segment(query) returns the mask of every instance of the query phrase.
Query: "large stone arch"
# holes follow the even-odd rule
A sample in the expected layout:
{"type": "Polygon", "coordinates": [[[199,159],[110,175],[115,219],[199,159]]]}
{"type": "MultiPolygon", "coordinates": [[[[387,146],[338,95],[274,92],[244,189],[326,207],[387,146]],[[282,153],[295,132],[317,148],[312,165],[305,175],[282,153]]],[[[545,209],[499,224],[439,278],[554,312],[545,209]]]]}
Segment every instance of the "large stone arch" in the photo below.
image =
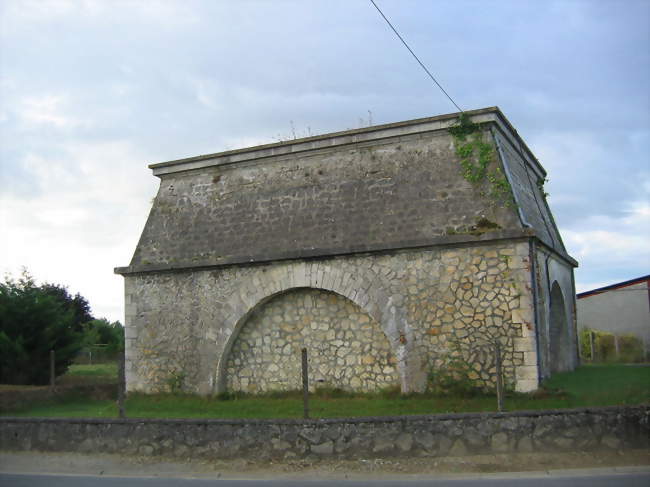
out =
{"type": "Polygon", "coordinates": [[[572,353],[570,329],[564,294],[558,282],[554,281],[551,287],[549,307],[549,341],[550,369],[551,373],[566,371],[571,369],[572,365],[572,353]]]}
{"type": "Polygon", "coordinates": [[[282,293],[297,288],[313,288],[332,292],[347,298],[363,310],[378,323],[389,341],[397,361],[397,367],[403,393],[418,388],[410,371],[420,369],[419,356],[414,354],[407,364],[413,333],[403,317],[403,313],[395,298],[387,294],[374,274],[343,270],[318,262],[301,262],[268,268],[259,268],[242,282],[238,289],[228,300],[228,312],[222,323],[220,332],[224,339],[216,341],[215,356],[216,368],[213,369],[212,390],[217,393],[225,391],[226,385],[225,381],[227,362],[232,346],[240,331],[252,313],[260,306],[282,293]]]}
{"type": "Polygon", "coordinates": [[[354,391],[372,392],[399,384],[396,359],[393,349],[378,323],[356,304],[339,294],[314,288],[294,288],[275,295],[254,308],[233,338],[230,350],[224,357],[225,375],[222,380],[228,391],[260,393],[278,390],[296,390],[301,388],[301,349],[306,347],[309,357],[309,374],[312,387],[324,386],[354,391]]]}

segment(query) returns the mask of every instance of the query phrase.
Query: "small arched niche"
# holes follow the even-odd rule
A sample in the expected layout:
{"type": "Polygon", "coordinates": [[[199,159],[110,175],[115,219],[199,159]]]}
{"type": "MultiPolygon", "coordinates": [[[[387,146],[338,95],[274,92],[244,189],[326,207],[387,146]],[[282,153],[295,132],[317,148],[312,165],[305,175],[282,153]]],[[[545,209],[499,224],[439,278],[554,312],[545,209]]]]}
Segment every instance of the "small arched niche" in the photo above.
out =
{"type": "Polygon", "coordinates": [[[301,349],[306,347],[308,354],[310,384],[312,388],[321,386],[346,390],[369,392],[400,384],[396,360],[389,342],[380,325],[362,309],[347,298],[333,292],[311,288],[297,288],[279,294],[261,303],[250,313],[234,341],[227,358],[225,370],[225,390],[258,393],[281,390],[294,390],[302,388],[301,373],[301,349]]]}

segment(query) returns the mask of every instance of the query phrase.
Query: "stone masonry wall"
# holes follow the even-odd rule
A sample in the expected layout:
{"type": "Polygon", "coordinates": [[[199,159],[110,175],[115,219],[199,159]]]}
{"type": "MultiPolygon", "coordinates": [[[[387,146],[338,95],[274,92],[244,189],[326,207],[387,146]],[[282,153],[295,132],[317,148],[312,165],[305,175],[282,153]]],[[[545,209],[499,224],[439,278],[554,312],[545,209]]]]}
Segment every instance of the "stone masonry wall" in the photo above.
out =
{"type": "Polygon", "coordinates": [[[579,451],[610,451],[614,454],[623,448],[650,448],[649,411],[648,406],[570,410],[416,416],[314,420],[178,420],[128,419],[0,418],[0,450],[9,451],[99,452],[126,455],[159,455],[167,457],[213,459],[241,458],[268,459],[291,459],[309,457],[368,458],[393,458],[401,456],[441,457],[480,454],[579,451]]]}
{"type": "Polygon", "coordinates": [[[540,375],[545,378],[550,376],[553,370],[560,371],[573,370],[578,364],[575,292],[573,280],[573,270],[565,261],[547,249],[536,245],[536,270],[538,309],[539,314],[538,323],[538,337],[540,344],[540,375]],[[551,290],[558,285],[562,296],[561,300],[564,307],[563,324],[554,319],[550,308],[561,305],[553,300],[551,290]]]}
{"type": "MultiPolygon", "coordinates": [[[[577,263],[567,255],[541,189],[546,173],[497,107],[465,112],[479,126],[492,158],[487,177],[472,183],[457,152],[459,143],[448,129],[459,122],[459,114],[448,114],[159,163],[149,166],[162,181],[130,265],[115,270],[125,276],[128,389],[154,392],[180,383],[185,391],[208,394],[230,389],[262,390],[287,385],[294,379],[271,380],[271,352],[279,363],[296,364],[298,343],[323,344],[331,333],[340,346],[330,343],[314,350],[313,364],[324,379],[348,388],[368,390],[372,374],[377,388],[398,378],[403,392],[424,390],[430,377],[463,376],[487,389],[495,383],[495,345],[503,350],[507,383],[520,391],[532,391],[551,370],[550,363],[561,363],[559,370],[574,368],[578,356],[570,357],[575,327],[560,335],[549,321],[551,295],[540,287],[540,264],[530,255],[532,247],[546,248],[544,262],[550,291],[555,280],[562,287],[567,316],[574,317],[572,269],[577,263]],[[283,313],[282,322],[250,322],[263,311],[258,308],[279,294],[300,288],[335,293],[357,305],[348,320],[365,313],[387,342],[374,342],[380,355],[393,357],[364,364],[364,350],[354,371],[347,369],[353,342],[371,345],[360,329],[342,330],[339,322],[301,328],[301,338],[285,336],[285,328],[299,319],[283,313]],[[497,170],[507,176],[516,205],[503,204],[494,194],[497,170]],[[268,376],[263,381],[251,366],[268,376]],[[535,266],[538,276],[531,281],[535,266]]],[[[561,316],[556,305],[551,316],[561,316]]],[[[498,177],[498,186],[509,187],[498,177]]]]}
{"type": "MultiPolygon", "coordinates": [[[[472,379],[488,388],[494,380],[494,357],[488,343],[497,339],[503,346],[507,380],[519,391],[534,390],[538,384],[536,347],[530,276],[529,248],[527,238],[516,241],[507,240],[416,250],[348,256],[306,261],[287,261],[268,264],[218,268],[213,270],[166,272],[126,276],[127,389],[151,392],[167,389],[171,377],[182,377],[184,391],[208,394],[226,389],[228,362],[232,350],[238,353],[238,338],[257,309],[272,297],[296,288],[310,288],[333,292],[350,300],[379,325],[396,360],[396,369],[403,392],[424,390],[429,373],[438,373],[452,362],[463,364],[472,379]]],[[[280,361],[297,360],[297,351],[293,349],[277,356],[280,361]]],[[[329,365],[335,377],[340,366],[334,358],[329,365]]],[[[344,346],[352,346],[352,340],[343,336],[344,346]]]]}
{"type": "Polygon", "coordinates": [[[378,323],[351,301],[337,294],[325,291],[303,288],[282,293],[259,307],[243,326],[229,354],[226,369],[227,390],[255,393],[277,390],[296,390],[302,388],[301,373],[301,350],[304,346],[308,351],[310,381],[312,386],[322,386],[361,391],[371,391],[399,384],[395,358],[388,340],[378,323]]]}
{"type": "Polygon", "coordinates": [[[445,128],[457,120],[453,116],[422,126],[417,133],[369,132],[367,140],[340,139],[335,136],[322,146],[302,148],[300,142],[287,143],[287,149],[276,156],[273,150],[259,152],[251,147],[251,159],[232,163],[227,155],[217,154],[200,169],[182,163],[171,172],[160,172],[161,184],[131,263],[131,268],[148,270],[166,267],[177,268],[272,260],[289,257],[321,256],[342,252],[400,248],[447,239],[450,230],[471,227],[485,217],[494,223],[493,231],[507,231],[524,234],[515,209],[501,206],[487,195],[488,183],[474,185],[463,178],[453,139],[445,128]]]}

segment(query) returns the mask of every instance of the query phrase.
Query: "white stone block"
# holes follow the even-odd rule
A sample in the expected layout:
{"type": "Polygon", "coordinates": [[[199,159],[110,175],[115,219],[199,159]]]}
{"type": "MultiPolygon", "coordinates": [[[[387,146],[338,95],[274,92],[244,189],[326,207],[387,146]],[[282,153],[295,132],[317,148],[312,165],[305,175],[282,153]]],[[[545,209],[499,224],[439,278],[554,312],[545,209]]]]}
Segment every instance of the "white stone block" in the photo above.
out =
{"type": "Polygon", "coordinates": [[[515,391],[524,393],[535,391],[539,386],[537,379],[527,379],[523,380],[517,380],[515,386],[515,391]]]}
{"type": "Polygon", "coordinates": [[[537,357],[537,352],[535,351],[528,351],[524,352],[524,364],[527,365],[536,366],[537,362],[538,362],[537,357]]]}
{"type": "Polygon", "coordinates": [[[520,338],[516,337],[518,338],[514,338],[514,350],[517,352],[531,352],[535,351],[535,341],[531,339],[533,337],[524,337],[520,338]]]}
{"type": "Polygon", "coordinates": [[[516,375],[517,381],[522,380],[533,380],[537,381],[538,372],[537,371],[537,367],[533,365],[525,365],[516,367],[516,375]]]}
{"type": "Polygon", "coordinates": [[[137,315],[137,305],[134,303],[125,303],[125,315],[128,316],[133,317],[137,315]]]}
{"type": "Polygon", "coordinates": [[[128,339],[136,339],[138,336],[138,329],[134,326],[129,326],[125,327],[125,338],[128,339]]]}

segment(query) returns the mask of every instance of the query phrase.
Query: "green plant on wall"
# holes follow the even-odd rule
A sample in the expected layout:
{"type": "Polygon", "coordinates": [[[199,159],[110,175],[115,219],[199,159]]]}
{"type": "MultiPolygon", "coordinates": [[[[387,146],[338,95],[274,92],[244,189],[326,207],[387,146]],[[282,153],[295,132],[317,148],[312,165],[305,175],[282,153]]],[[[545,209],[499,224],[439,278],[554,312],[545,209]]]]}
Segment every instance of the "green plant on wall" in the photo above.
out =
{"type": "Polygon", "coordinates": [[[169,391],[172,394],[176,394],[180,393],[183,389],[183,385],[185,378],[186,374],[182,371],[174,370],[170,372],[169,376],[165,381],[169,391]]]}
{"type": "Polygon", "coordinates": [[[462,113],[459,118],[458,123],[448,128],[449,133],[453,136],[456,154],[460,159],[463,178],[474,185],[488,182],[489,188],[484,194],[488,196],[501,206],[510,207],[515,205],[511,187],[500,167],[493,163],[497,160],[494,148],[490,143],[485,141],[481,124],[474,123],[467,114],[462,113]]]}
{"type": "Polygon", "coordinates": [[[443,367],[437,368],[430,368],[427,377],[427,392],[437,395],[443,396],[448,395],[454,395],[462,397],[473,397],[484,392],[482,388],[475,381],[470,378],[470,374],[473,372],[469,364],[457,357],[453,357],[443,367]]]}
{"type": "Polygon", "coordinates": [[[537,187],[545,199],[549,196],[549,193],[545,191],[545,189],[544,185],[549,182],[548,178],[541,179],[541,178],[537,180],[537,187]]]}

